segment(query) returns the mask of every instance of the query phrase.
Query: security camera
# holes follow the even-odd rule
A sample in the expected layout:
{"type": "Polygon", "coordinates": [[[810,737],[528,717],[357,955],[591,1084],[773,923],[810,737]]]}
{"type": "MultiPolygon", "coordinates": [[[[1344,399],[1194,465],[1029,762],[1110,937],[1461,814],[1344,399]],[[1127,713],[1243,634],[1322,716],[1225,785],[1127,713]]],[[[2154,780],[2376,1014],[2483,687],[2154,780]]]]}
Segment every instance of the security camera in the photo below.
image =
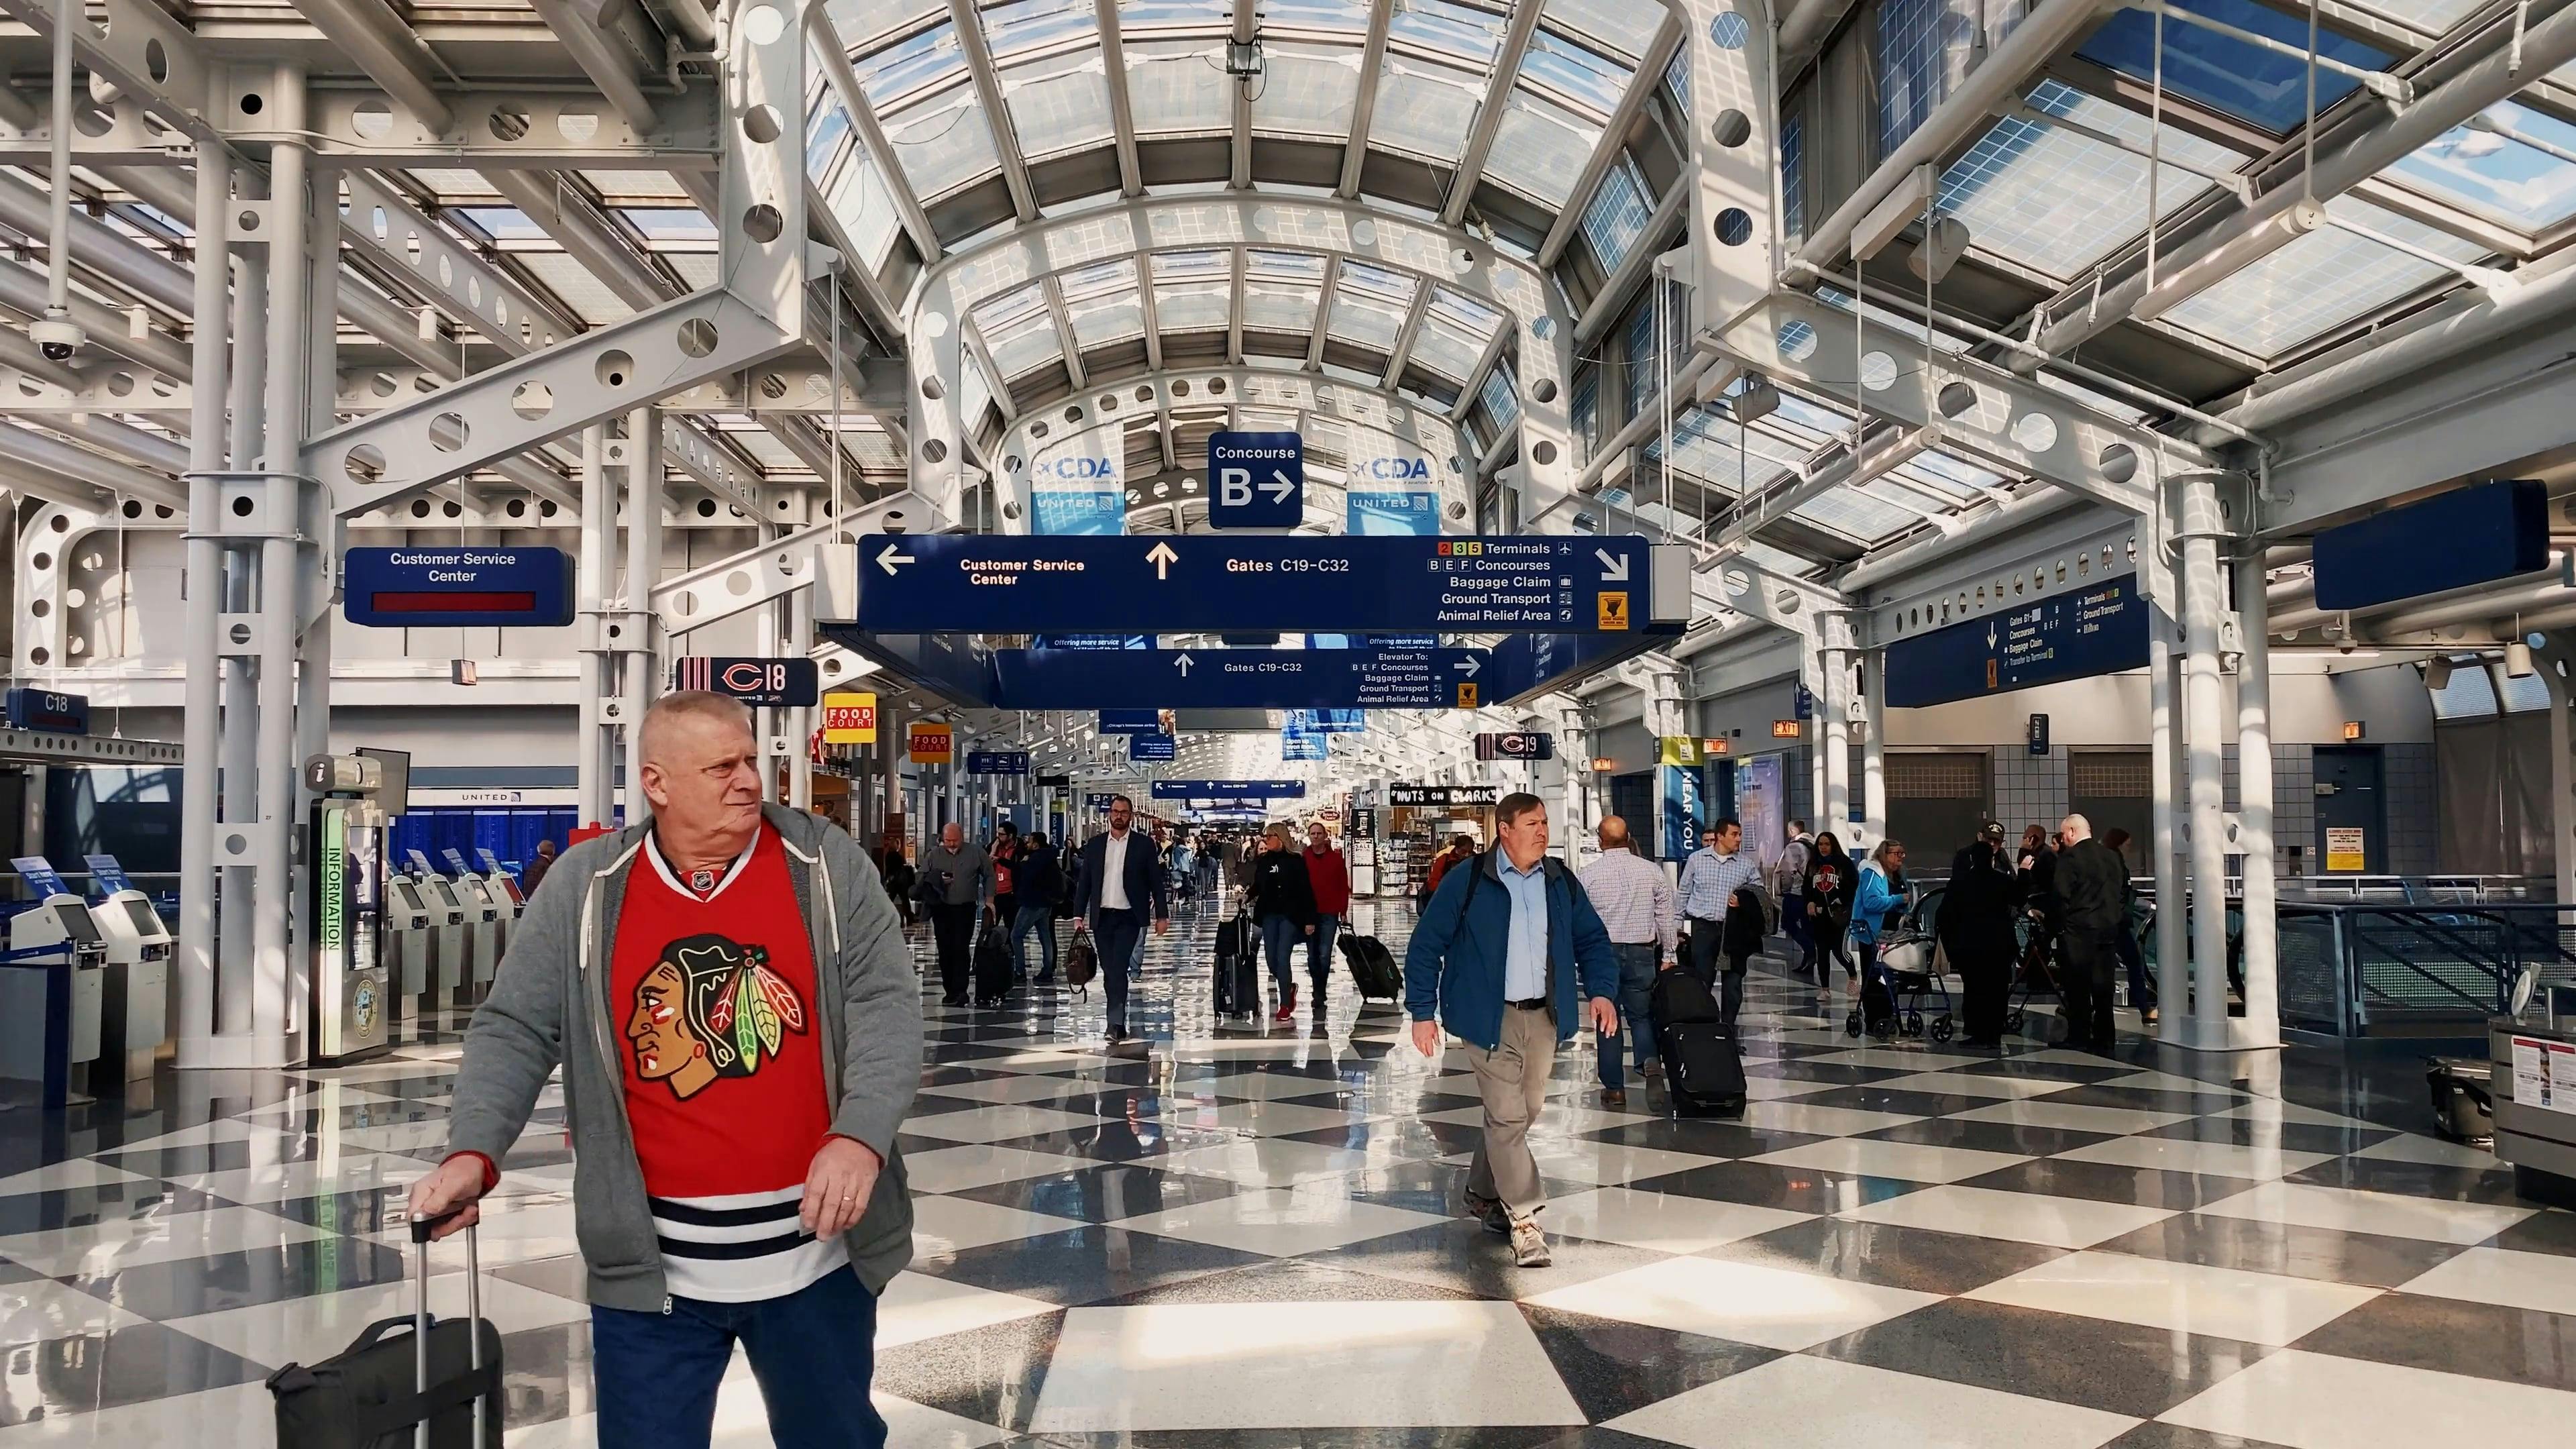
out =
{"type": "Polygon", "coordinates": [[[29,334],[37,344],[44,358],[54,363],[64,363],[72,359],[86,343],[86,334],[78,324],[59,318],[49,318],[31,323],[29,334]]]}

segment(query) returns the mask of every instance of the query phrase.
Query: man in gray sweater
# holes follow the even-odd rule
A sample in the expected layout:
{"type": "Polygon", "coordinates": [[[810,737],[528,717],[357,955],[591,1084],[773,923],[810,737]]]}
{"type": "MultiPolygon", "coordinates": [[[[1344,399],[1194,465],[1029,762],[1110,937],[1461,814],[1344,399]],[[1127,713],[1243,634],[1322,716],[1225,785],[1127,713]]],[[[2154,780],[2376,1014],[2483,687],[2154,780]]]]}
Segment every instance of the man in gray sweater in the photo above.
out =
{"type": "Polygon", "coordinates": [[[943,988],[943,1004],[952,1007],[967,1004],[970,982],[970,954],[978,909],[993,885],[993,863],[985,847],[966,840],[962,827],[953,820],[942,827],[937,843],[923,852],[918,864],[919,892],[927,899],[943,988]]]}
{"type": "Polygon", "coordinates": [[[637,745],[653,821],[573,847],[532,902],[469,1029],[450,1111],[450,1156],[411,1193],[414,1220],[453,1214],[438,1236],[472,1223],[551,1074],[561,1067],[575,1166],[576,1229],[587,1269],[600,1441],[609,1445],[704,1449],[735,1343],[747,1350],[777,1443],[838,1449],[882,1449],[888,1430],[869,1402],[877,1296],[909,1260],[912,1213],[895,1137],[917,1085],[922,1037],[918,984],[891,905],[854,839],[815,816],[762,804],[759,761],[746,710],[721,696],[691,690],[663,697],[646,716],[637,745]]]}

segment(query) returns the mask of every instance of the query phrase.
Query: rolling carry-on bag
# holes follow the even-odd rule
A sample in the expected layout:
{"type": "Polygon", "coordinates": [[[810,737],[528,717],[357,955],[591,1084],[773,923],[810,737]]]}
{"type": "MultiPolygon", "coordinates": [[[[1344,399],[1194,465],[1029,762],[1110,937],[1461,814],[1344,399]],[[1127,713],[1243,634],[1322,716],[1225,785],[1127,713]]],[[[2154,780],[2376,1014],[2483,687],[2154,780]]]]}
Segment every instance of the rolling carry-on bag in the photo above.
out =
{"type": "Polygon", "coordinates": [[[1400,1002],[1404,988],[1402,974],[1387,947],[1374,936],[1344,933],[1337,943],[1348,964],[1355,986],[1363,1000],[1379,999],[1400,1002]]]}
{"type": "Polygon", "coordinates": [[[1003,1005],[1013,989],[1016,973],[1012,950],[1007,943],[1005,931],[997,924],[987,924],[979,932],[972,950],[971,959],[975,1005],[989,1009],[1003,1005]]]}
{"type": "Polygon", "coordinates": [[[411,1223],[416,1260],[415,1312],[370,1324],[346,1351],[312,1366],[288,1363],[265,1381],[275,1400],[277,1449],[501,1449],[503,1428],[502,1345],[498,1328],[480,1315],[479,1248],[474,1228],[468,1227],[467,1318],[434,1320],[427,1309],[429,1233],[452,1214],[411,1223]]]}
{"type": "Polygon", "coordinates": [[[1218,1016],[1252,1016],[1260,1011],[1258,979],[1260,937],[1252,915],[1245,910],[1223,922],[1217,930],[1214,975],[1214,1004],[1218,1016]]]}
{"type": "Polygon", "coordinates": [[[1706,983],[1687,970],[1675,969],[1659,973],[1651,990],[1649,1009],[1653,1017],[1657,1052],[1665,1067],[1665,1082],[1674,1112],[1682,1116],[1733,1115],[1743,1112],[1747,1091],[1739,1044],[1724,1023],[1721,1005],[1706,983]]]}

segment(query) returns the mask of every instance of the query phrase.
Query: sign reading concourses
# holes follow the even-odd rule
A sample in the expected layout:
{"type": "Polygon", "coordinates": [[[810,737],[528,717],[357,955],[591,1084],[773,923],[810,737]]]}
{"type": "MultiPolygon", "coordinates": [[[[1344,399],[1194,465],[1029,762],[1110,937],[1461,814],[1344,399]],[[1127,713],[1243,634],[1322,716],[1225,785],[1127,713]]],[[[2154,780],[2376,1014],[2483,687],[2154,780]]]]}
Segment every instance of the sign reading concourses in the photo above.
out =
{"type": "Polygon", "coordinates": [[[1896,707],[1921,707],[2145,667],[2148,661],[2147,608],[2132,574],[2069,590],[2022,607],[1896,639],[1885,648],[1886,702],[1896,707]]]}
{"type": "Polygon", "coordinates": [[[1084,633],[1259,632],[1632,632],[1650,623],[1688,621],[1691,574],[1682,549],[1635,537],[1070,537],[873,534],[862,540],[863,575],[856,627],[883,633],[1025,633],[1036,620],[1052,629],[1084,633]]]}

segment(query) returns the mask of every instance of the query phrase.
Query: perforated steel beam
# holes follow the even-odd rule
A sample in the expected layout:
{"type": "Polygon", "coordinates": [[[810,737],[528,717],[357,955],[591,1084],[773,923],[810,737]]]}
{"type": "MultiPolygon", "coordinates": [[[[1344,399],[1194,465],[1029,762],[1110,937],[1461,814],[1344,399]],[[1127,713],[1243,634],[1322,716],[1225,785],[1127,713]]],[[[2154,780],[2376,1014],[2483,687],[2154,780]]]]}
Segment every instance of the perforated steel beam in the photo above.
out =
{"type": "Polygon", "coordinates": [[[878,175],[895,205],[905,233],[926,264],[939,262],[945,250],[885,134],[874,109],[848,58],[846,46],[820,6],[810,10],[808,24],[813,28],[813,53],[820,58],[825,78],[850,119],[857,144],[868,153],[878,175]]]}
{"type": "Polygon", "coordinates": [[[312,438],[301,451],[300,471],[325,483],[345,515],[530,449],[673,391],[780,356],[802,343],[806,246],[803,117],[806,0],[765,0],[744,13],[731,38],[727,110],[736,119],[722,162],[723,285],[664,304],[312,438]]]}
{"type": "Polygon", "coordinates": [[[1554,268],[1577,233],[1604,179],[1625,151],[1628,137],[1684,37],[1680,12],[1670,13],[1642,55],[1632,83],[1626,88],[1538,251],[1537,260],[1542,267],[1554,268]]]}
{"type": "Polygon", "coordinates": [[[437,81],[430,68],[436,62],[416,33],[391,11],[385,0],[300,0],[299,13],[426,126],[443,129],[452,124],[455,114],[437,91],[437,81]]]}
{"type": "Polygon", "coordinates": [[[629,306],[642,310],[669,299],[677,289],[603,215],[571,179],[551,172],[491,168],[483,173],[488,183],[629,306]]]}
{"type": "MultiPolygon", "coordinates": [[[[662,99],[655,128],[638,129],[601,98],[550,91],[479,88],[441,94],[453,113],[447,125],[434,125],[415,116],[390,91],[317,90],[312,105],[311,141],[318,161],[331,167],[634,170],[707,173],[718,169],[726,125],[722,100],[711,83],[662,99]]],[[[245,143],[278,139],[264,120],[268,104],[257,74],[238,70],[229,74],[222,96],[224,133],[245,143]]]]}
{"type": "MultiPolygon", "coordinates": [[[[1095,21],[1105,70],[1104,77],[1120,174],[1122,196],[1135,197],[1143,193],[1138,147],[1117,0],[1094,0],[1095,21]]],[[[1152,334],[1149,320],[1148,337],[1152,334]]]]}
{"type": "MultiPolygon", "coordinates": [[[[1456,226],[1463,221],[1486,166],[1511,92],[1520,76],[1523,60],[1535,35],[1544,6],[1540,3],[1514,4],[1488,79],[1488,85],[1461,149],[1459,163],[1450,180],[1450,191],[1439,216],[1445,225],[1456,226]]],[[[1642,74],[1630,86],[1651,88],[1651,80],[1642,74]]]]}
{"type": "Polygon", "coordinates": [[[1026,156],[983,29],[975,0],[948,0],[953,23],[951,31],[964,58],[989,128],[1015,215],[1024,223],[1038,216],[1034,192],[1028,176],[1026,156]]]}
{"type": "Polygon", "coordinates": [[[1357,92],[1335,194],[1345,199],[1357,198],[1373,120],[1377,94],[1384,72],[1385,56],[1396,0],[1371,0],[1369,23],[1362,49],[1357,92]]]}
{"type": "MultiPolygon", "coordinates": [[[[158,121],[194,140],[219,143],[214,120],[216,101],[213,70],[186,24],[149,0],[92,0],[107,18],[104,30],[85,19],[74,37],[75,55],[93,74],[142,106],[158,121]]],[[[55,7],[51,0],[0,0],[0,10],[45,38],[53,36],[55,7]]]]}
{"type": "Polygon", "coordinates": [[[341,178],[349,200],[343,232],[361,245],[372,244],[377,254],[414,288],[435,298],[451,318],[471,324],[480,335],[511,356],[541,349],[576,334],[580,329],[551,305],[461,242],[416,207],[407,196],[370,171],[350,171],[341,178]]]}

